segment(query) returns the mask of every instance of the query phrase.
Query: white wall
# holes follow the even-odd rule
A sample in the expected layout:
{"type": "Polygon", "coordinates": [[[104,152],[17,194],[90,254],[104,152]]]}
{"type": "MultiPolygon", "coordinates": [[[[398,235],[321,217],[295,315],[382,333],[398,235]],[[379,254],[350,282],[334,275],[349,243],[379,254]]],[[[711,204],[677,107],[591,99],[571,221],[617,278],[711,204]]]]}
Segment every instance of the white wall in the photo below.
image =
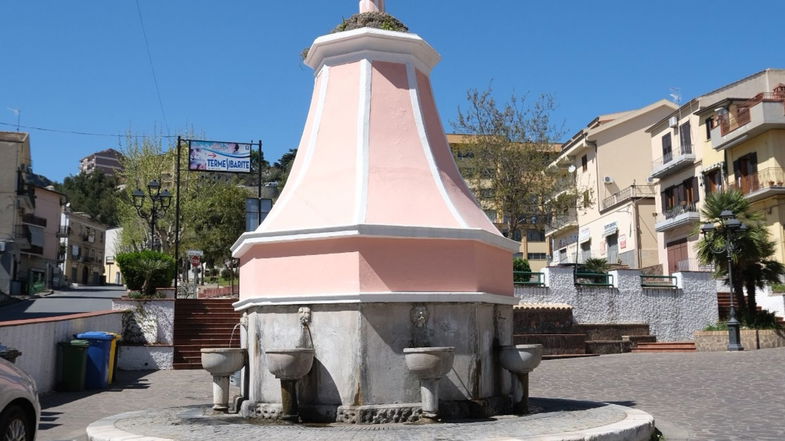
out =
{"type": "Polygon", "coordinates": [[[611,271],[614,281],[614,288],[575,287],[572,268],[550,267],[544,269],[546,288],[516,287],[515,295],[528,303],[565,303],[573,306],[573,316],[578,323],[649,323],[651,335],[656,335],[658,341],[683,341],[692,340],[694,332],[718,321],[717,300],[715,282],[710,273],[696,272],[676,273],[679,289],[645,289],[640,286],[640,272],[636,270],[611,271]]]}
{"type": "Polygon", "coordinates": [[[34,378],[41,393],[53,391],[55,386],[57,342],[72,340],[74,334],[90,331],[99,331],[121,333],[121,314],[117,312],[108,312],[79,314],[49,318],[0,323],[0,343],[19,350],[23,353],[16,361],[16,365],[34,378]]]}

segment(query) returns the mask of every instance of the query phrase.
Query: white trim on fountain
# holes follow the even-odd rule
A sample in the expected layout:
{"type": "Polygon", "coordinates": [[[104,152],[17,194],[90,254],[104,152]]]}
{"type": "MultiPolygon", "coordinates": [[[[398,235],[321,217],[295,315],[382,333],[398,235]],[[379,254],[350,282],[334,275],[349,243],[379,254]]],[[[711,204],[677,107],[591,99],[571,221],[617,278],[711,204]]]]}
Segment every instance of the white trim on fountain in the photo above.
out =
{"type": "Polygon", "coordinates": [[[512,305],[516,305],[520,302],[517,297],[510,295],[505,295],[480,292],[424,292],[410,291],[408,292],[371,292],[349,293],[305,294],[289,294],[277,296],[269,295],[249,298],[233,303],[234,310],[239,311],[254,307],[265,306],[290,305],[335,304],[384,303],[478,303],[512,305]]]}
{"type": "Polygon", "coordinates": [[[233,257],[238,258],[245,254],[251,246],[256,244],[289,242],[346,238],[379,238],[414,239],[473,240],[514,253],[519,250],[519,243],[488,231],[477,228],[451,228],[401,225],[361,224],[345,225],[277,231],[257,231],[244,233],[231,247],[233,257]]]}
{"type": "Polygon", "coordinates": [[[360,224],[365,222],[367,213],[368,197],[369,164],[370,150],[370,122],[371,104],[372,72],[373,74],[372,62],[368,60],[362,60],[360,63],[360,85],[358,113],[356,158],[355,207],[354,222],[360,224]]]}
{"type": "Polygon", "coordinates": [[[304,61],[318,73],[325,64],[330,65],[343,64],[364,58],[368,58],[374,61],[387,61],[404,62],[412,59],[421,71],[429,74],[433,68],[442,59],[437,51],[424,40],[416,34],[370,28],[363,28],[354,30],[334,33],[317,38],[312,45],[304,61]]]}

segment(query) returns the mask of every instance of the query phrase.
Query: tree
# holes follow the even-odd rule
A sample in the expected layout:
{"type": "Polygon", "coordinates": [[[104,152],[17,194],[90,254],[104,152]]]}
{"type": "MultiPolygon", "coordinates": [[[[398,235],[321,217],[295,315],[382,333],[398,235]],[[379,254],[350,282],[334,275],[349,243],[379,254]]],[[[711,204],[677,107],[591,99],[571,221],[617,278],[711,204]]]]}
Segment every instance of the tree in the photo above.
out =
{"type": "Polygon", "coordinates": [[[280,159],[273,164],[274,171],[279,190],[282,190],[287,181],[298,150],[299,149],[293,148],[282,155],[280,159]]]}
{"type": "MultiPolygon", "coordinates": [[[[210,265],[221,263],[230,256],[230,247],[244,231],[244,210],[245,198],[251,195],[240,185],[240,176],[221,173],[189,172],[187,168],[188,154],[183,154],[180,159],[181,181],[179,192],[181,213],[179,237],[181,259],[187,249],[200,249],[204,251],[204,260],[210,265]]],[[[145,189],[149,180],[156,179],[174,195],[172,205],[158,221],[157,232],[164,252],[174,255],[176,233],[175,226],[175,200],[177,193],[175,182],[176,148],[165,148],[160,138],[130,139],[123,158],[124,171],[123,176],[127,185],[118,198],[120,223],[123,227],[122,243],[125,250],[137,251],[145,248],[149,232],[147,223],[138,216],[132,203],[131,194],[136,188],[145,189]]]]}
{"type": "MultiPolygon", "coordinates": [[[[748,323],[755,320],[757,308],[756,289],[772,283],[778,283],[781,276],[785,275],[785,265],[773,259],[776,248],[775,242],[770,240],[768,230],[763,224],[763,217],[760,212],[753,210],[749,202],[737,189],[712,193],[706,197],[702,211],[703,223],[720,224],[720,214],[725,210],[729,210],[749,228],[745,231],[739,232],[734,243],[735,251],[732,255],[731,269],[733,273],[733,285],[731,291],[742,311],[742,318],[746,317],[748,323]],[[747,292],[747,301],[743,300],[745,287],[747,292]]],[[[714,253],[726,245],[726,239],[723,231],[716,230],[698,241],[698,258],[705,264],[713,264],[719,277],[728,277],[728,261],[725,253],[714,253]]]]}
{"type": "Polygon", "coordinates": [[[453,124],[455,130],[466,135],[454,151],[462,174],[470,183],[484,209],[494,210],[502,215],[505,233],[514,238],[524,227],[543,228],[556,216],[576,206],[577,194],[573,181],[565,170],[551,166],[559,151],[559,144],[555,142],[562,132],[553,125],[551,115],[556,105],[550,95],[541,95],[530,104],[526,99],[513,95],[507,103],[498,104],[492,95],[492,88],[482,92],[471,90],[467,92],[468,109],[459,109],[457,119],[453,124]]]}
{"type": "Polygon", "coordinates": [[[56,189],[66,195],[71,205],[71,209],[76,212],[84,212],[100,223],[113,227],[119,224],[117,208],[117,179],[110,175],[106,175],[98,170],[89,174],[81,173],[75,176],[66,177],[63,183],[57,185],[56,189]]]}

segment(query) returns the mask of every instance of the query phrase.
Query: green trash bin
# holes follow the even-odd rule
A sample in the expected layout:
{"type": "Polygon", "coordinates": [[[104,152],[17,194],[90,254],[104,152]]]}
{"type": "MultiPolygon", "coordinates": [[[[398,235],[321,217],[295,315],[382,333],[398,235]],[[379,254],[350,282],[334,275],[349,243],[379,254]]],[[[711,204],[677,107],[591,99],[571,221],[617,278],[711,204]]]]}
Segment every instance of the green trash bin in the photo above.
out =
{"type": "Polygon", "coordinates": [[[59,343],[62,355],[62,391],[76,392],[84,390],[85,384],[85,375],[87,356],[87,351],[90,345],[87,340],[74,339],[74,340],[59,343]]]}

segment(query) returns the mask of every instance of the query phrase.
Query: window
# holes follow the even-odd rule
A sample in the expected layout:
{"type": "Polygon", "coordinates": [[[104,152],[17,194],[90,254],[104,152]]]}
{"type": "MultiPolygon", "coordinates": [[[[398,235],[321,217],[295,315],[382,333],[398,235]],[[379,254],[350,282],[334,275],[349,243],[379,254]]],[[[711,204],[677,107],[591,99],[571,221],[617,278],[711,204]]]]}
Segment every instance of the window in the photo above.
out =
{"type": "Polygon", "coordinates": [[[522,233],[520,229],[517,229],[513,231],[512,235],[512,239],[519,242],[522,240],[522,233]]]}
{"type": "Polygon", "coordinates": [[[671,134],[669,133],[662,137],[662,143],[663,163],[669,162],[672,158],[672,145],[671,134]]]}
{"type": "Polygon", "coordinates": [[[583,155],[581,158],[581,165],[582,171],[586,172],[588,167],[588,160],[587,155],[583,155]]]}
{"type": "Polygon", "coordinates": [[[706,140],[709,140],[711,137],[711,131],[713,127],[714,123],[714,121],[713,117],[710,117],[705,120],[705,124],[706,140]]]}
{"type": "Polygon", "coordinates": [[[480,190],[480,197],[484,199],[490,199],[494,197],[494,193],[493,189],[484,189],[480,190]]]}
{"type": "Polygon", "coordinates": [[[667,216],[669,212],[672,212],[676,209],[680,209],[679,213],[674,214],[680,214],[683,210],[690,209],[694,212],[694,204],[699,201],[698,185],[698,181],[697,177],[691,177],[679,184],[665,189],[662,193],[662,205],[663,213],[667,216]]]}
{"type": "Polygon", "coordinates": [[[688,154],[692,153],[691,129],[689,120],[680,126],[680,131],[679,131],[681,147],[681,154],[688,154]]]}
{"type": "Polygon", "coordinates": [[[490,209],[486,209],[488,210],[484,210],[484,211],[486,215],[492,222],[496,222],[497,218],[497,214],[496,210],[490,209]]]}
{"type": "Polygon", "coordinates": [[[591,200],[590,195],[588,190],[585,190],[583,193],[583,208],[589,208],[591,205],[591,200]]]}
{"type": "Polygon", "coordinates": [[[529,229],[528,231],[527,229],[527,241],[530,242],[545,242],[545,234],[544,230],[529,229]]]}
{"type": "Polygon", "coordinates": [[[527,256],[528,260],[545,260],[548,258],[547,257],[546,253],[528,253],[527,256]]]}
{"type": "Polygon", "coordinates": [[[720,169],[715,169],[704,174],[704,188],[707,195],[721,190],[722,186],[722,175],[720,169]]]}
{"type": "Polygon", "coordinates": [[[592,242],[588,241],[583,243],[580,246],[580,250],[581,262],[585,263],[587,259],[591,258],[591,243],[592,242]]]}

